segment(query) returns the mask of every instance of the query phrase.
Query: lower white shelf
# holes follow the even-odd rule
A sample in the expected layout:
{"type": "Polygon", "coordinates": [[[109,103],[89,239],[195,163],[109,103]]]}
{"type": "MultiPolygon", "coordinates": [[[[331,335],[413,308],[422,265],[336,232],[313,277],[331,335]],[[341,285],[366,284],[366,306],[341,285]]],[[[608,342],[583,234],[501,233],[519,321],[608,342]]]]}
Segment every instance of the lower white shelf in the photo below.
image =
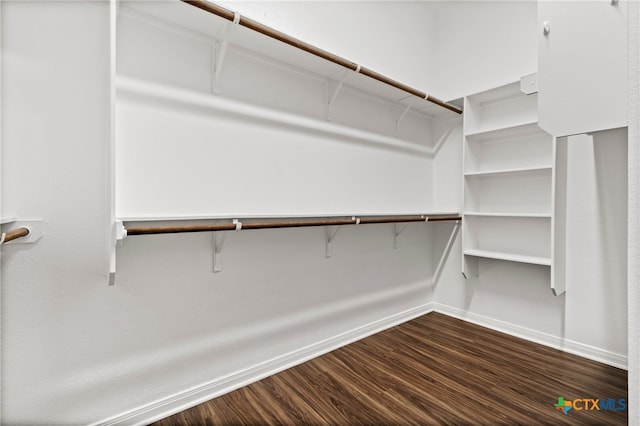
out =
{"type": "Polygon", "coordinates": [[[483,212],[472,211],[468,212],[464,212],[464,215],[469,216],[494,217],[506,217],[529,218],[551,218],[551,213],[523,213],[501,212],[483,212]]]}
{"type": "Polygon", "coordinates": [[[477,249],[464,250],[464,255],[486,258],[510,261],[524,263],[551,266],[551,259],[546,257],[541,257],[499,252],[477,249]]]}
{"type": "Polygon", "coordinates": [[[531,172],[537,172],[551,170],[553,168],[549,165],[543,165],[541,166],[520,167],[508,168],[501,168],[479,171],[465,172],[463,176],[470,177],[480,177],[494,175],[500,175],[515,174],[531,172]]]}

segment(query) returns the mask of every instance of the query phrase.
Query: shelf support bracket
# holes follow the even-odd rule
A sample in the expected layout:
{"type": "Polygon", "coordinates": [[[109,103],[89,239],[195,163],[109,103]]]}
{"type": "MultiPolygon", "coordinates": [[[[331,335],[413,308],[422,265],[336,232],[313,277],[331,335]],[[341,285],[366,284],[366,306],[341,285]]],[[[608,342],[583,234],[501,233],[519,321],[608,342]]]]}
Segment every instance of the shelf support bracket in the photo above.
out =
{"type": "Polygon", "coordinates": [[[398,112],[400,108],[401,104],[397,101],[395,105],[396,106],[395,111],[395,130],[397,130],[400,123],[405,117],[409,111],[411,107],[411,105],[406,105],[404,109],[400,114],[398,117],[398,112]]]}
{"type": "Polygon", "coordinates": [[[222,32],[220,39],[216,41],[212,47],[212,66],[213,72],[212,91],[215,93],[221,93],[221,74],[224,61],[232,28],[238,24],[240,19],[240,14],[234,11],[234,18],[232,23],[226,22],[222,32]]]}
{"type": "Polygon", "coordinates": [[[455,223],[451,233],[448,241],[444,249],[433,276],[432,282],[435,284],[437,283],[444,268],[447,259],[451,251],[455,241],[458,233],[461,227],[461,221],[457,220],[455,223]]]}
{"type": "Polygon", "coordinates": [[[325,258],[331,258],[331,245],[341,227],[342,226],[325,226],[325,258]]]}
{"type": "MultiPolygon", "coordinates": [[[[213,232],[213,273],[222,271],[222,251],[224,247],[226,240],[227,234],[226,230],[221,232],[213,232]]],[[[235,231],[240,231],[242,228],[242,223],[238,219],[234,219],[232,223],[236,225],[235,231]]]]}
{"type": "Polygon", "coordinates": [[[127,237],[127,231],[122,221],[116,221],[115,224],[115,238],[116,244],[122,244],[123,240],[127,237]]]}
{"type": "Polygon", "coordinates": [[[213,273],[222,271],[222,250],[226,241],[226,232],[213,232],[213,273]]]}
{"type": "Polygon", "coordinates": [[[395,223],[397,224],[393,224],[394,240],[394,249],[398,249],[399,247],[398,238],[401,233],[405,230],[408,225],[409,224],[402,224],[402,225],[395,223]]]}
{"type": "MultiPolygon", "coordinates": [[[[328,106],[326,118],[330,122],[332,118],[332,112],[333,106],[351,70],[345,69],[342,73],[337,82],[336,89],[331,94],[331,85],[332,79],[329,80],[328,88],[329,96],[328,106]]],[[[358,65],[354,73],[360,73],[360,65],[358,65]]]]}
{"type": "Polygon", "coordinates": [[[433,148],[434,154],[437,154],[447,140],[449,136],[452,132],[454,127],[454,125],[453,125],[446,128],[443,133],[439,136],[437,141],[433,148]]]}

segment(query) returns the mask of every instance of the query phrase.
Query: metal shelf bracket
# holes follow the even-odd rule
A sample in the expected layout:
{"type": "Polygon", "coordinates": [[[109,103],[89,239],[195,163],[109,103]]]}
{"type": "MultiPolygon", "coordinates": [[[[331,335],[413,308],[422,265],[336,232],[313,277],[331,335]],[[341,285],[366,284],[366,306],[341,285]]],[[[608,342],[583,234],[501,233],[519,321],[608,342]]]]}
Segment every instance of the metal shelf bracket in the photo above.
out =
{"type": "Polygon", "coordinates": [[[395,118],[394,122],[395,124],[395,130],[397,130],[400,123],[405,117],[409,111],[411,107],[411,105],[407,105],[405,106],[400,103],[401,102],[396,102],[395,107],[395,118]],[[404,109],[399,113],[400,110],[402,106],[404,106],[404,109]]]}
{"type": "Polygon", "coordinates": [[[361,68],[358,64],[356,70],[344,69],[337,80],[337,85],[332,94],[331,89],[331,83],[333,79],[329,80],[328,88],[329,96],[328,106],[326,118],[328,121],[332,121],[332,112],[333,106],[347,78],[351,72],[359,73],[361,68]]]}
{"type": "Polygon", "coordinates": [[[331,258],[331,245],[337,234],[341,228],[341,226],[325,226],[325,258],[331,258]]]}
{"type": "Polygon", "coordinates": [[[399,224],[395,223],[394,225],[393,223],[394,241],[394,249],[398,249],[399,247],[398,236],[404,231],[408,225],[409,224],[399,224]]]}
{"type": "Polygon", "coordinates": [[[461,221],[457,220],[454,225],[448,240],[444,249],[432,278],[432,283],[435,284],[439,281],[440,276],[443,270],[447,259],[451,251],[457,236],[461,227],[461,221]]]}
{"type": "Polygon", "coordinates": [[[222,250],[226,241],[226,237],[227,233],[223,231],[224,232],[213,232],[213,272],[220,272],[222,269],[222,250]]]}
{"type": "Polygon", "coordinates": [[[233,22],[225,22],[220,39],[215,42],[212,47],[212,69],[213,71],[212,92],[217,93],[221,93],[221,74],[232,28],[238,24],[240,20],[240,14],[235,12],[233,22]]]}
{"type": "MultiPolygon", "coordinates": [[[[213,232],[213,273],[222,271],[222,251],[226,242],[226,238],[228,233],[225,231],[213,232]]],[[[237,219],[233,219],[233,222],[236,226],[235,231],[240,231],[242,228],[242,223],[237,219]]]]}

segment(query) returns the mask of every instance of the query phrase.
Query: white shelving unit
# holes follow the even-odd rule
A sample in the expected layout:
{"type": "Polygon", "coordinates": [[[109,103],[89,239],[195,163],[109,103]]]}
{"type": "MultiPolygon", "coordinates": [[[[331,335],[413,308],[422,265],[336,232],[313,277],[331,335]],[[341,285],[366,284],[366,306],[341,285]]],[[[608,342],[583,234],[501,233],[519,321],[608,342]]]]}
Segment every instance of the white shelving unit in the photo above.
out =
{"type": "Polygon", "coordinates": [[[256,217],[298,217],[411,213],[432,211],[430,158],[435,155],[432,127],[441,120],[458,119],[458,113],[376,79],[207,12],[182,1],[129,1],[120,3],[117,17],[115,73],[115,135],[113,143],[114,219],[121,220],[256,217]],[[392,182],[404,182],[401,192],[392,187],[392,182]]]}
{"type": "Polygon", "coordinates": [[[557,223],[556,214],[560,204],[555,199],[563,197],[555,192],[557,177],[557,148],[555,139],[537,126],[537,93],[526,95],[520,91],[520,81],[469,96],[465,100],[463,165],[464,169],[463,190],[464,205],[463,224],[463,274],[467,277],[478,276],[478,262],[482,259],[492,259],[544,266],[550,268],[550,284],[556,296],[564,292],[563,268],[558,265],[562,260],[563,238],[554,232],[557,223]]]}

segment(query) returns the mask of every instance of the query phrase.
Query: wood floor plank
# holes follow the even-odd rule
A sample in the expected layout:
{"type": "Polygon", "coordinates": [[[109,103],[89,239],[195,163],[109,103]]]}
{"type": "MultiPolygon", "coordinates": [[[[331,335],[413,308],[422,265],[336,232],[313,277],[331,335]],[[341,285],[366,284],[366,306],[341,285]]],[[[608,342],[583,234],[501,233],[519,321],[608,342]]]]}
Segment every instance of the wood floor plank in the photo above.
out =
{"type": "Polygon", "coordinates": [[[595,402],[578,402],[576,408],[565,414],[554,407],[560,396],[568,400],[627,399],[627,375],[625,371],[500,333],[437,313],[432,313],[392,328],[240,389],[157,422],[156,426],[195,425],[375,425],[627,425],[627,410],[580,410],[585,404],[595,408],[595,402]]]}
{"type": "Polygon", "coordinates": [[[279,412],[288,413],[290,418],[297,424],[326,424],[325,419],[315,410],[300,398],[291,398],[294,393],[294,389],[290,386],[279,376],[276,375],[256,383],[258,388],[263,387],[261,395],[269,409],[273,412],[279,412]]]}
{"type": "MultiPolygon", "coordinates": [[[[391,358],[382,363],[370,352],[360,352],[353,354],[344,354],[343,360],[350,355],[355,356],[355,361],[349,364],[354,368],[367,368],[361,376],[366,377],[375,376],[377,384],[384,388],[388,394],[393,395],[395,399],[404,401],[406,405],[399,409],[404,410],[409,406],[418,406],[423,412],[425,417],[438,418],[438,413],[443,411],[449,413],[451,405],[455,403],[460,409],[455,418],[460,422],[469,422],[475,419],[465,413],[483,408],[482,401],[459,398],[460,394],[457,389],[459,384],[445,375],[433,373],[432,377],[422,375],[420,367],[415,368],[416,363],[406,356],[402,360],[391,358]],[[394,365],[402,365],[402,367],[389,372],[389,361],[394,365]]],[[[490,407],[486,412],[492,417],[496,414],[490,407]]]]}

